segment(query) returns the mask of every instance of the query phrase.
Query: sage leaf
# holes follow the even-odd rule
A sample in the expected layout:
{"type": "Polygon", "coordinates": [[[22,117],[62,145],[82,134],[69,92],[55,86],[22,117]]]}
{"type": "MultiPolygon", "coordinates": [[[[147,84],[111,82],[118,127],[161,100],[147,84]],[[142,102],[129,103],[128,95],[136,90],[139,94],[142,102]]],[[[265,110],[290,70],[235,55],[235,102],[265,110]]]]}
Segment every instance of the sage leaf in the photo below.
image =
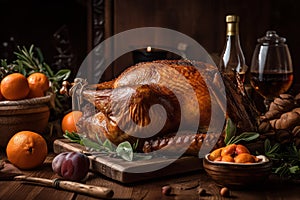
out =
{"type": "Polygon", "coordinates": [[[134,153],[133,156],[134,160],[148,160],[152,159],[152,156],[151,155],[147,155],[142,153],[134,153]]]}
{"type": "Polygon", "coordinates": [[[127,141],[120,143],[116,149],[116,151],[117,155],[124,159],[124,160],[128,161],[132,161],[133,159],[133,150],[131,144],[127,141]]]}
{"type": "Polygon", "coordinates": [[[229,117],[226,122],[225,131],[225,137],[224,141],[226,145],[230,144],[229,141],[235,136],[236,132],[236,127],[232,120],[229,117]]]}
{"type": "Polygon", "coordinates": [[[240,143],[238,142],[244,141],[248,142],[256,139],[259,137],[259,134],[255,132],[243,132],[243,133],[239,135],[234,137],[235,138],[231,140],[230,143],[231,144],[236,143],[240,143]]]}
{"type": "Polygon", "coordinates": [[[90,148],[99,150],[101,149],[101,145],[100,145],[97,143],[87,138],[83,137],[81,140],[83,146],[90,148]]]}
{"type": "Polygon", "coordinates": [[[269,152],[271,148],[270,140],[268,139],[266,139],[264,143],[264,147],[265,153],[269,152]]]}
{"type": "Polygon", "coordinates": [[[111,152],[115,151],[114,145],[107,139],[106,139],[102,145],[103,147],[107,149],[107,150],[111,152]]]}

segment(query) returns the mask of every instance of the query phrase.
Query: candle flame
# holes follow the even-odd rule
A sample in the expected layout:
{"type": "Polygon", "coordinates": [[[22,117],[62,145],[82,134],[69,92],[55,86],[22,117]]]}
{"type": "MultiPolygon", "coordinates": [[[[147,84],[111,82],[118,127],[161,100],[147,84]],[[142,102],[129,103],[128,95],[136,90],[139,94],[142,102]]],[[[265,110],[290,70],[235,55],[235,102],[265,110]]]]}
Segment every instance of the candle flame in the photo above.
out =
{"type": "Polygon", "coordinates": [[[148,46],[146,50],[148,51],[146,52],[151,52],[151,46],[148,46]]]}

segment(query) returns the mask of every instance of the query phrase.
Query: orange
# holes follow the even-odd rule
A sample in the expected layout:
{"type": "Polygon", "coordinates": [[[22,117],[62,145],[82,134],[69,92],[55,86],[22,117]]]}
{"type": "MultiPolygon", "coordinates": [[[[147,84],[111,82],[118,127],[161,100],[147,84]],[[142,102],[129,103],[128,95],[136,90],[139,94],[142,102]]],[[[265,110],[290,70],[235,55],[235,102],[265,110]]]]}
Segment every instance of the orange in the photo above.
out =
{"type": "Polygon", "coordinates": [[[28,98],[40,97],[44,96],[44,93],[48,90],[50,86],[49,85],[49,81],[48,77],[44,74],[39,72],[36,72],[28,76],[27,80],[29,85],[30,91],[27,97],[28,98]]]}
{"type": "Polygon", "coordinates": [[[3,100],[4,100],[4,98],[1,92],[1,83],[0,86],[0,101],[3,100]]]}
{"type": "Polygon", "coordinates": [[[44,95],[44,93],[40,88],[36,87],[32,86],[34,87],[30,87],[30,91],[26,98],[30,98],[43,97],[44,95]]]}
{"type": "Polygon", "coordinates": [[[66,131],[71,132],[77,132],[77,130],[76,125],[78,121],[79,121],[82,116],[82,112],[80,111],[72,111],[70,112],[63,117],[61,125],[62,129],[62,130],[65,134],[66,131]]]}
{"type": "Polygon", "coordinates": [[[30,88],[29,90],[29,85],[27,80],[25,76],[20,73],[12,73],[14,74],[10,74],[4,77],[1,82],[1,92],[4,98],[8,100],[18,100],[23,99],[28,95],[30,88]]]}
{"type": "Polygon", "coordinates": [[[6,148],[7,157],[9,161],[17,167],[21,169],[32,169],[37,167],[41,165],[44,161],[47,155],[48,151],[47,144],[45,140],[42,136],[37,133],[30,131],[22,131],[17,133],[9,140],[9,141],[6,148]]]}

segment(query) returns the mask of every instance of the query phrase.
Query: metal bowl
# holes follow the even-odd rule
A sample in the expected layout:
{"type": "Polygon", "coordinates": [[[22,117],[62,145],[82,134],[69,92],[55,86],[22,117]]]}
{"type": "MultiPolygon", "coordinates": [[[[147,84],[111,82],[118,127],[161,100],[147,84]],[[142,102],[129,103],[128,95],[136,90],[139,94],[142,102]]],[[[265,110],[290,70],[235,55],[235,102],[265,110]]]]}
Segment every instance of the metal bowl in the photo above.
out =
{"type": "Polygon", "coordinates": [[[240,189],[248,187],[253,187],[258,186],[264,183],[268,178],[271,172],[272,168],[272,162],[266,157],[262,155],[256,157],[262,158],[261,162],[248,164],[240,163],[236,163],[216,161],[212,161],[208,159],[209,153],[203,158],[203,165],[205,170],[212,179],[219,185],[234,189],[240,189]]]}
{"type": "Polygon", "coordinates": [[[29,99],[20,100],[16,101],[0,101],[0,146],[5,147],[12,136],[16,133],[20,131],[26,131],[24,130],[33,131],[43,134],[46,130],[48,122],[50,115],[50,111],[49,106],[53,95],[47,95],[47,96],[29,99]]]}

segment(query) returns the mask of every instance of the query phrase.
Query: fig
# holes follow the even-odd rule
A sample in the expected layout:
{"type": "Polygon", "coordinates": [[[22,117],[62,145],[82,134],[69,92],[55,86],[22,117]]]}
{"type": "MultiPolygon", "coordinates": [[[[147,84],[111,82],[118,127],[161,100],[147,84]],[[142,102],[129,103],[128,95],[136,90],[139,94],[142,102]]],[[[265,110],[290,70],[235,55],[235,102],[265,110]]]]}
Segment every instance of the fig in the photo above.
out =
{"type": "Polygon", "coordinates": [[[234,144],[231,144],[225,147],[224,148],[221,153],[221,155],[222,157],[226,155],[234,155],[235,154],[236,146],[238,145],[234,144]]]}
{"type": "Polygon", "coordinates": [[[235,154],[238,155],[242,153],[246,153],[250,154],[250,151],[243,145],[238,144],[236,147],[235,154]]]}
{"type": "Polygon", "coordinates": [[[89,159],[87,156],[81,153],[77,152],[65,152],[60,154],[59,154],[53,159],[52,163],[52,167],[53,171],[57,173],[59,175],[68,180],[77,181],[79,181],[86,177],[87,173],[88,173],[90,164],[89,159]]]}

